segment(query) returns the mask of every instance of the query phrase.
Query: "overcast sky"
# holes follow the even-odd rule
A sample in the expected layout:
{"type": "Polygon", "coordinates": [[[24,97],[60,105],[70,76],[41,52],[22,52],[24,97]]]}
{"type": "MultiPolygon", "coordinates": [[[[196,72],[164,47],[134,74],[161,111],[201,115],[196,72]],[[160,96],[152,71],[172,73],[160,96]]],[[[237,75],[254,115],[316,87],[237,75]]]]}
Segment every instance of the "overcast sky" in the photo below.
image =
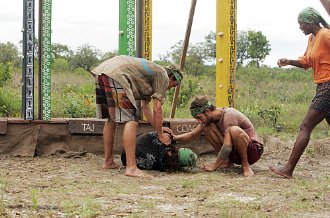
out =
{"type": "MultiPolygon", "coordinates": [[[[281,57],[296,58],[304,53],[307,43],[307,37],[300,30],[297,21],[297,15],[304,8],[310,6],[318,10],[329,24],[330,20],[329,17],[319,0],[237,0],[237,24],[238,30],[249,30],[260,31],[266,36],[270,43],[272,49],[264,64],[275,66],[277,59],[281,57]]],[[[103,52],[118,50],[118,4],[119,0],[95,0],[91,1],[83,0],[53,0],[52,15],[52,42],[66,44],[72,49],[87,43],[99,49],[103,52]]],[[[164,54],[177,42],[184,39],[185,31],[190,8],[191,0],[153,0],[153,59],[158,59],[159,55],[164,54]]],[[[17,45],[23,36],[21,32],[23,19],[23,0],[9,0],[11,1],[0,0],[0,42],[5,42],[10,41],[17,45]]],[[[215,31],[215,10],[216,0],[198,0],[195,13],[190,41],[191,43],[195,43],[203,41],[205,36],[211,31],[215,31]]],[[[40,2],[35,0],[36,7],[40,2]]],[[[36,21],[38,17],[36,8],[36,21]]]]}

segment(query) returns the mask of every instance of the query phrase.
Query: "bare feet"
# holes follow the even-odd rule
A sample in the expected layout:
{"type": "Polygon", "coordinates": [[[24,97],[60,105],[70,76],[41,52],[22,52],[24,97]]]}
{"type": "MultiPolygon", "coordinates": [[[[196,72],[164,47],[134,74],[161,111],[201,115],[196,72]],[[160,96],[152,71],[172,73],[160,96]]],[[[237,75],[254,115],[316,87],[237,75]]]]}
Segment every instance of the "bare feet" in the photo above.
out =
{"type": "Polygon", "coordinates": [[[108,163],[105,162],[102,167],[103,170],[116,169],[120,166],[115,163],[116,162],[110,161],[112,162],[108,163]]]}
{"type": "Polygon", "coordinates": [[[205,171],[211,172],[215,170],[214,167],[214,165],[212,164],[206,164],[201,168],[205,171]]]}
{"type": "Polygon", "coordinates": [[[150,178],[154,177],[153,176],[145,173],[141,170],[136,167],[137,168],[127,168],[126,166],[126,176],[135,177],[150,178]]]}
{"type": "Polygon", "coordinates": [[[222,163],[219,168],[233,168],[234,166],[234,165],[231,161],[227,161],[223,163],[222,163]]]}
{"type": "Polygon", "coordinates": [[[249,167],[243,167],[243,175],[246,177],[253,176],[254,174],[253,170],[249,167]]]}
{"type": "Polygon", "coordinates": [[[290,179],[292,178],[292,172],[289,172],[287,171],[283,168],[269,167],[270,170],[275,173],[285,178],[290,179]]]}

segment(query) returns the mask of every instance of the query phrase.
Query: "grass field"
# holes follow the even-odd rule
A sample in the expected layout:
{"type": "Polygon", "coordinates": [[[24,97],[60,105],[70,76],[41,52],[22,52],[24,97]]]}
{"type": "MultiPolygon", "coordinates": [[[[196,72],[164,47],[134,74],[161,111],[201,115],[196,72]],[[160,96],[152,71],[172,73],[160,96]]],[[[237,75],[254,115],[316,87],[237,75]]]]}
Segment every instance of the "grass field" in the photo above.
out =
{"type": "MultiPolygon", "coordinates": [[[[222,169],[208,174],[200,169],[193,172],[166,173],[153,171],[148,172],[155,177],[150,179],[134,178],[128,179],[122,170],[101,171],[101,167],[103,160],[102,156],[87,153],[77,158],[68,158],[64,156],[36,157],[0,157],[0,217],[177,217],[321,217],[330,217],[330,196],[329,157],[330,153],[329,126],[323,121],[312,134],[312,139],[294,173],[294,180],[285,180],[271,173],[267,166],[283,165],[289,156],[301,122],[315,91],[311,73],[296,69],[242,68],[237,71],[237,108],[248,116],[257,129],[258,134],[265,144],[265,151],[262,157],[252,168],[256,174],[251,178],[243,178],[239,165],[229,169],[222,169]]],[[[88,72],[76,74],[68,72],[52,74],[52,117],[95,117],[94,79],[88,72]]],[[[177,117],[185,118],[190,117],[188,109],[192,96],[205,94],[215,101],[215,75],[197,77],[186,77],[182,94],[187,98],[177,110],[177,117]]],[[[21,100],[20,73],[16,71],[12,81],[0,89],[0,111],[2,117],[20,117],[21,100]]],[[[199,165],[213,161],[216,155],[212,154],[199,157],[199,165]]],[[[163,108],[165,116],[169,116],[171,104],[168,98],[163,108]]],[[[118,155],[115,161],[120,162],[118,155]]]]}

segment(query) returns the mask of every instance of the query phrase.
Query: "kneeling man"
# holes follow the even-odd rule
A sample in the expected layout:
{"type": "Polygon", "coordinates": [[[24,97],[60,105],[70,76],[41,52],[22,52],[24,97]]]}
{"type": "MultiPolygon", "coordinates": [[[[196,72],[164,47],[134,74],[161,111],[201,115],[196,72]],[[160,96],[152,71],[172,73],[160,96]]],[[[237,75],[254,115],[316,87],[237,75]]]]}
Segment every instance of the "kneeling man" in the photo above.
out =
{"type": "Polygon", "coordinates": [[[250,166],[259,160],[263,152],[263,144],[259,142],[256,132],[251,122],[244,114],[233,108],[216,108],[212,105],[207,96],[197,97],[191,104],[190,110],[192,115],[200,124],[191,132],[180,135],[174,135],[174,140],[186,142],[195,139],[203,133],[207,139],[218,153],[217,158],[213,164],[208,164],[203,166],[203,169],[207,171],[213,171],[221,167],[228,167],[234,164],[242,165],[243,176],[253,176],[254,173],[250,166]]]}

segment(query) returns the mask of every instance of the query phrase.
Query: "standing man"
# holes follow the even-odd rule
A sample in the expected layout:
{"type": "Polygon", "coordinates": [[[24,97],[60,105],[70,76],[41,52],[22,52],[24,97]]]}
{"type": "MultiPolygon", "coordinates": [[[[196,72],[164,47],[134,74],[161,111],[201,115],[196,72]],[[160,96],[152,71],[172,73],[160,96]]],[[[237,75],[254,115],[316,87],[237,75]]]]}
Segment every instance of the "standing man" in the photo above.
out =
{"type": "Polygon", "coordinates": [[[141,107],[148,121],[155,129],[160,141],[165,144],[170,144],[170,139],[168,135],[163,133],[163,129],[162,124],[163,120],[162,105],[164,101],[166,90],[177,86],[181,81],[183,76],[178,66],[173,64],[168,67],[163,67],[145,59],[126,56],[118,56],[103,62],[92,71],[96,79],[96,92],[97,118],[107,118],[104,128],[103,133],[105,160],[103,165],[103,169],[110,169],[117,168],[117,164],[113,160],[113,146],[117,123],[124,123],[123,138],[123,143],[126,154],[127,165],[126,168],[126,175],[136,177],[145,177],[147,175],[137,168],[135,155],[136,147],[136,135],[138,123],[137,105],[136,100],[141,100],[141,107]],[[149,103],[153,99],[153,112],[151,109],[149,103]]]}
{"type": "Polygon", "coordinates": [[[260,143],[255,130],[251,122],[244,114],[233,108],[215,108],[210,102],[206,96],[201,97],[197,97],[191,104],[190,110],[192,115],[200,124],[193,130],[191,132],[180,135],[174,135],[174,140],[179,141],[189,141],[194,139],[204,133],[206,137],[213,147],[218,152],[218,156],[213,164],[204,165],[203,169],[207,171],[213,171],[221,167],[230,167],[233,163],[242,165],[243,176],[253,176],[254,172],[249,166],[258,161],[263,152],[263,145],[260,143]]]}

